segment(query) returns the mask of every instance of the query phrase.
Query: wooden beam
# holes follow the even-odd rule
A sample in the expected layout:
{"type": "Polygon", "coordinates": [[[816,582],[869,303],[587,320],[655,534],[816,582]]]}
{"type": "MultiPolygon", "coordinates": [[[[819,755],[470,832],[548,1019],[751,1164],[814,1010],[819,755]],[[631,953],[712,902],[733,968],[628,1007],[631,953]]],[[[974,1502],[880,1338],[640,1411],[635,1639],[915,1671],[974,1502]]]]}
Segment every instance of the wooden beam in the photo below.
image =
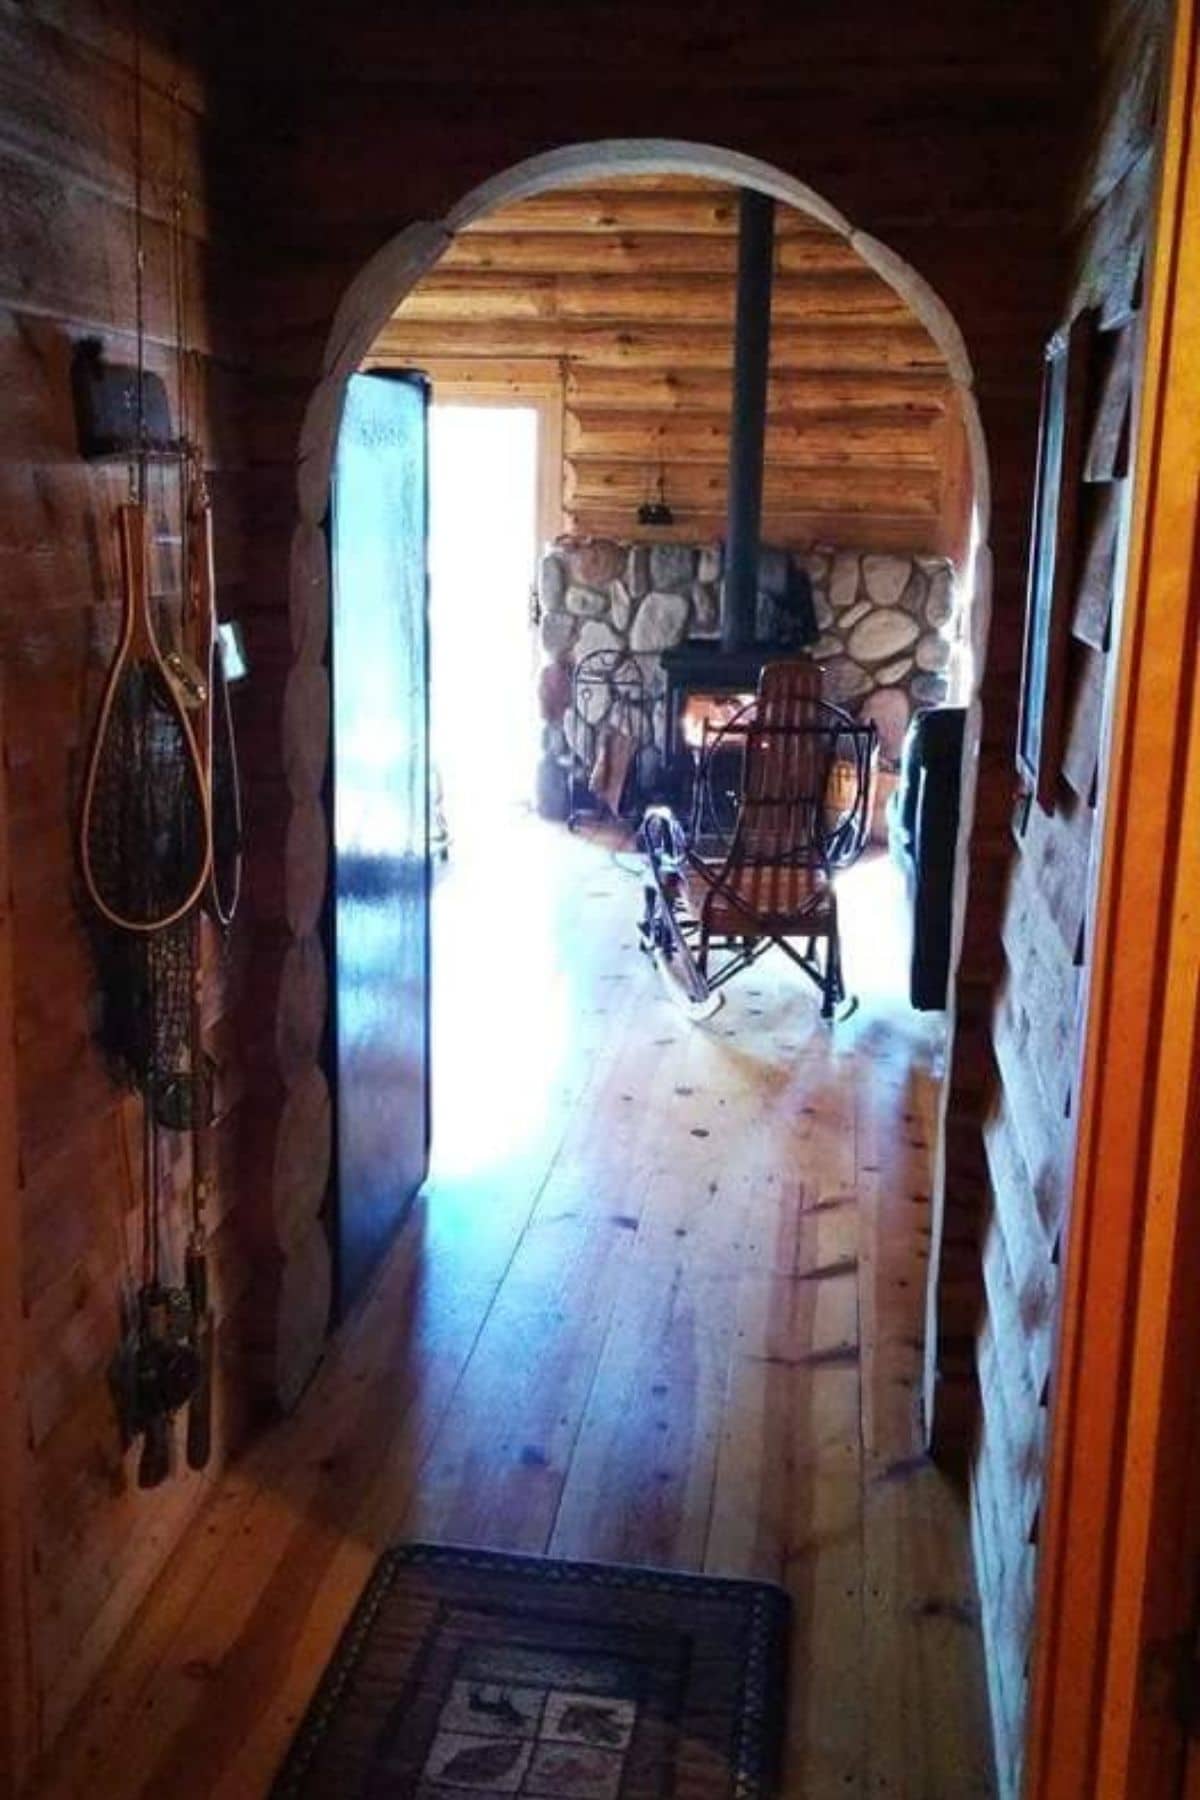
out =
{"type": "MultiPolygon", "coordinates": [[[[399,330],[411,321],[493,321],[499,324],[529,319],[640,324],[732,324],[736,290],[729,276],[684,272],[661,274],[519,274],[439,270],[424,279],[398,308],[394,319],[399,330]]],[[[778,278],[773,288],[772,317],[778,322],[815,322],[832,325],[912,323],[912,316],[902,298],[871,272],[862,267],[858,270],[815,275],[791,275],[778,278]]]]}
{"type": "MultiPolygon", "coordinates": [[[[690,189],[674,178],[669,184],[657,189],[625,182],[610,188],[563,187],[521,201],[467,227],[464,235],[479,236],[517,231],[615,232],[628,231],[724,235],[737,239],[737,188],[700,184],[690,189]]],[[[780,207],[780,235],[836,236],[792,207],[780,207]]]]}
{"type": "MultiPolygon", "coordinates": [[[[765,503],[763,517],[763,542],[791,546],[833,546],[853,544],[859,549],[924,554],[939,554],[937,521],[924,514],[897,515],[880,511],[858,514],[803,506],[798,495],[790,506],[765,503]]],[[[696,543],[715,542],[723,538],[726,521],[724,507],[676,505],[672,498],[673,523],[671,527],[648,529],[637,526],[635,505],[577,501],[564,507],[564,529],[580,534],[652,541],[696,543]]]]}
{"type": "MultiPolygon", "coordinates": [[[[879,463],[936,469],[939,462],[939,440],[927,416],[911,420],[902,413],[863,413],[850,422],[836,417],[829,419],[777,414],[770,417],[766,434],[766,455],[773,466],[879,463]]],[[[729,432],[728,414],[663,414],[653,410],[618,412],[567,409],[565,442],[567,455],[585,454],[608,459],[627,458],[644,464],[648,455],[658,455],[672,462],[718,462],[724,454],[729,432]]]]}
{"type": "MultiPolygon", "coordinates": [[[[626,330],[614,325],[532,320],[493,322],[406,322],[396,318],[385,326],[372,348],[370,359],[373,364],[420,367],[425,356],[563,356],[595,366],[661,369],[669,367],[726,370],[730,361],[729,331],[725,326],[689,324],[682,327],[661,323],[626,330]]],[[[808,328],[785,323],[773,332],[773,360],[797,369],[832,371],[864,370],[943,371],[942,357],[922,326],[914,322],[889,325],[821,325],[808,328]]]]}
{"type": "MultiPolygon", "coordinates": [[[[439,272],[486,271],[511,275],[536,273],[665,275],[675,272],[733,276],[736,266],[736,238],[722,234],[625,231],[609,232],[470,229],[457,236],[438,263],[439,272]]],[[[778,274],[825,274],[863,271],[862,259],[846,240],[831,233],[814,233],[782,237],[776,246],[775,264],[778,274]]]]}
{"type": "MultiPolygon", "coordinates": [[[[775,366],[768,383],[768,412],[818,414],[835,420],[864,410],[895,409],[925,418],[942,414],[951,390],[944,370],[898,371],[866,369],[850,371],[805,370],[775,366]]],[[[566,400],[569,407],[593,409],[661,408],[679,412],[728,412],[732,402],[732,372],[672,367],[669,356],[662,367],[631,371],[580,364],[569,364],[566,374],[566,400]]]]}
{"type": "MultiPolygon", "coordinates": [[[[764,503],[792,510],[835,510],[855,516],[880,510],[891,515],[933,518],[937,515],[938,483],[936,471],[909,467],[856,467],[850,482],[843,466],[796,465],[788,467],[768,467],[764,473],[764,503]]],[[[642,464],[630,460],[612,462],[593,457],[568,457],[567,505],[588,501],[627,502],[635,507],[645,494],[647,464],[654,466],[652,453],[642,464]]],[[[726,464],[685,463],[672,466],[667,497],[671,504],[720,507],[727,492],[728,472],[726,464]]]]}

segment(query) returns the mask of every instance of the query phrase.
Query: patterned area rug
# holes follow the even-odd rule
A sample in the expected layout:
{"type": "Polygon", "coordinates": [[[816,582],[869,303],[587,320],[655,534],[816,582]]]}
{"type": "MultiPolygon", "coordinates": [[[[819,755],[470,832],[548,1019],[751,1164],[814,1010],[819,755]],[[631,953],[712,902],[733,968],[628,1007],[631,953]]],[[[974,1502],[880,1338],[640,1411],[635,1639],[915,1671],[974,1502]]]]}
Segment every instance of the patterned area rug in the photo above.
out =
{"type": "Polygon", "coordinates": [[[765,1584],[412,1544],[384,1554],[358,1604],[272,1791],[274,1800],[392,1800],[478,1800],[529,1796],[538,1800],[762,1800],[774,1793],[782,1739],[788,1600],[782,1590],[765,1584]]]}

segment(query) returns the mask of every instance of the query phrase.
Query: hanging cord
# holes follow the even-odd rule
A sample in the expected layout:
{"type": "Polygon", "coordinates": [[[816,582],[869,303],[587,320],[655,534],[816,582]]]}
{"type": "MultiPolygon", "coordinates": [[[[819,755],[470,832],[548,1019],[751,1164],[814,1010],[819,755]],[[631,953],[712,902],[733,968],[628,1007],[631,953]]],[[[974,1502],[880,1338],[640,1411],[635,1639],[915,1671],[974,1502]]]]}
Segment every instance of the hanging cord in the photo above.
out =
{"type": "Polygon", "coordinates": [[[144,193],[144,132],[143,109],[142,24],[141,0],[136,0],[134,15],[134,180],[136,377],[136,479],[134,485],[134,498],[143,506],[146,501],[146,436],[144,387],[145,365],[145,252],[143,215],[144,193]]]}
{"type": "MultiPolygon", "coordinates": [[[[145,414],[145,294],[143,57],[141,0],[134,3],[134,260],[136,367],[135,425],[136,433],[135,475],[132,484],[135,501],[143,508],[147,505],[147,456],[145,414]]],[[[156,1057],[151,1050],[143,1099],[143,1286],[157,1286],[160,1274],[158,1137],[155,1118],[156,1094],[156,1057]]],[[[156,1017],[155,947],[150,941],[145,945],[147,997],[151,1044],[156,1017]]]]}
{"type": "MultiPolygon", "coordinates": [[[[188,343],[185,226],[186,190],[183,177],[181,139],[181,90],[177,81],[172,88],[172,281],[177,371],[180,560],[183,650],[191,656],[206,687],[201,705],[206,711],[208,725],[201,725],[200,746],[207,779],[211,785],[212,691],[211,646],[206,640],[209,629],[197,584],[201,577],[194,540],[197,500],[204,482],[200,444],[193,440],[189,386],[190,362],[188,343]]],[[[206,1158],[202,1153],[202,1135],[209,1127],[208,1083],[203,1037],[203,942],[202,907],[196,906],[189,927],[190,991],[189,1051],[190,1081],[192,1256],[203,1252],[208,1188],[206,1158]]]]}

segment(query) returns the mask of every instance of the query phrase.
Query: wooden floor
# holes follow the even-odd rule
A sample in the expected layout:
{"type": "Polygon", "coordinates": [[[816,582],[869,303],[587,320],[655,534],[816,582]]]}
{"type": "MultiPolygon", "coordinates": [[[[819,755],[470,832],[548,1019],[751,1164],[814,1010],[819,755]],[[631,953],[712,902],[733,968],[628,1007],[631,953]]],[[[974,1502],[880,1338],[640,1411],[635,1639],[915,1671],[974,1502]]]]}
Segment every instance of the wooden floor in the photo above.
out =
{"type": "Polygon", "coordinates": [[[990,1793],[982,1664],[963,1510],[921,1452],[917,1413],[938,1037],[897,999],[889,865],[860,868],[846,887],[848,979],[864,993],[856,1019],[828,1032],[804,980],[775,956],[744,977],[709,1027],[687,1025],[633,944],[639,890],[625,858],[603,843],[530,822],[504,852],[509,879],[463,850],[438,896],[435,1173],[366,1306],[340,1337],[296,1415],[272,1430],[224,1481],[62,1743],[40,1791],[61,1796],[262,1796],[379,1547],[404,1536],[775,1578],[795,1600],[787,1795],[957,1800],[990,1793]]]}

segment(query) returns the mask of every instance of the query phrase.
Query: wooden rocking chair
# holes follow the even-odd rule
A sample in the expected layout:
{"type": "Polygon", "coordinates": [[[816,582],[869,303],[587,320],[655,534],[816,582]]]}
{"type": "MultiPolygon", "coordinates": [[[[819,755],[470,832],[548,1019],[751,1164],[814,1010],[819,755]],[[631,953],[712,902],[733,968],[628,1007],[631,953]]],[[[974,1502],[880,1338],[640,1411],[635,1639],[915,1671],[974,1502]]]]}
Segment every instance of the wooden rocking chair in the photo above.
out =
{"type": "Polygon", "coordinates": [[[641,945],[654,959],[671,991],[693,1017],[710,1017],[722,1002],[721,987],[775,944],[813,981],[821,992],[821,1016],[829,1020],[846,1001],[833,873],[858,858],[868,835],[877,747],[877,731],[820,698],[820,668],[804,656],[764,665],[755,701],[702,740],[689,835],[669,806],[648,808],[639,831],[639,845],[646,858],[645,905],[639,929],[641,945]]]}

